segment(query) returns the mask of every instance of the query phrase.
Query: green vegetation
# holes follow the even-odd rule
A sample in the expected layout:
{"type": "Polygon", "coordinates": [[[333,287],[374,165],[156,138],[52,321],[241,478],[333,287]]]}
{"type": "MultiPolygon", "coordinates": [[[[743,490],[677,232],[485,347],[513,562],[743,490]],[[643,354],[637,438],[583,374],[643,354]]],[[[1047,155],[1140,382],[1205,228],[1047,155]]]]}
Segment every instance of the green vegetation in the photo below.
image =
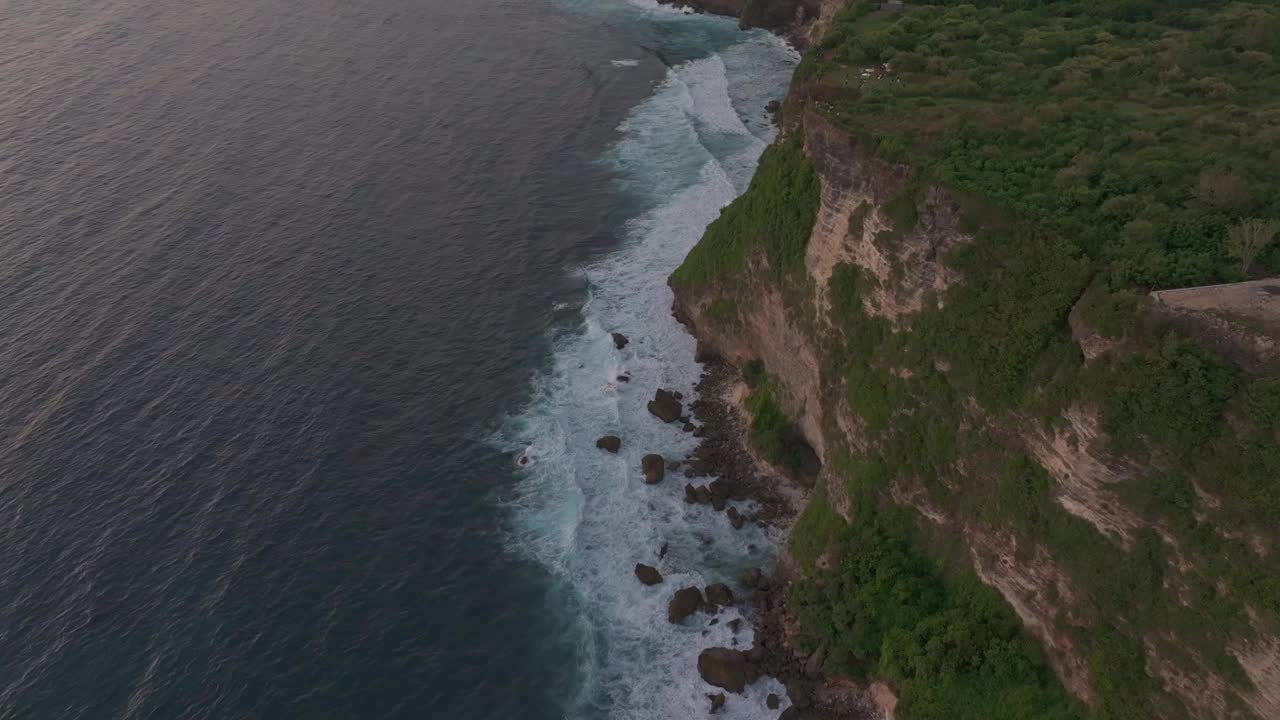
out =
{"type": "MultiPolygon", "coordinates": [[[[1069,719],[1082,717],[1078,708],[1055,681],[1032,642],[1024,636],[1015,616],[998,594],[971,575],[944,577],[933,559],[922,554],[923,544],[907,511],[890,505],[859,515],[853,524],[845,524],[828,504],[824,487],[819,489],[792,530],[792,553],[808,570],[803,580],[792,585],[789,604],[800,620],[810,646],[825,644],[828,670],[888,678],[900,697],[900,717],[933,720],[1069,719]],[[839,564],[825,572],[816,569],[818,555],[829,549],[839,564]]],[[[883,466],[851,464],[843,463],[854,505],[866,511],[875,504],[888,472],[883,466]]]]}
{"type": "Polygon", "coordinates": [[[747,192],[725,208],[720,217],[709,225],[704,236],[672,275],[671,282],[677,285],[698,284],[721,278],[741,269],[753,249],[762,244],[772,275],[777,279],[803,266],[804,253],[817,211],[819,196],[819,184],[811,163],[804,154],[797,138],[770,145],[763,154],[747,192]]]}
{"type": "Polygon", "coordinates": [[[773,382],[768,376],[762,361],[756,360],[747,364],[742,374],[751,390],[745,403],[750,419],[750,439],[752,444],[765,460],[793,472],[801,470],[804,464],[804,451],[806,447],[774,396],[773,382]]]}
{"type": "MultiPolygon", "coordinates": [[[[1105,263],[1111,284],[1174,287],[1239,279],[1254,261],[1242,258],[1231,230],[1253,217],[1257,230],[1280,218],[1280,143],[1280,7],[1271,2],[1132,0],[1117,3],[1100,0],[923,0],[907,12],[877,12],[871,2],[853,2],[818,49],[805,59],[804,73],[821,84],[822,108],[836,121],[873,142],[882,158],[912,164],[918,178],[981,197],[1056,236],[1072,238],[1087,255],[1105,263]]],[[[1280,272],[1280,250],[1253,234],[1251,242],[1263,271],[1280,272]]]]}

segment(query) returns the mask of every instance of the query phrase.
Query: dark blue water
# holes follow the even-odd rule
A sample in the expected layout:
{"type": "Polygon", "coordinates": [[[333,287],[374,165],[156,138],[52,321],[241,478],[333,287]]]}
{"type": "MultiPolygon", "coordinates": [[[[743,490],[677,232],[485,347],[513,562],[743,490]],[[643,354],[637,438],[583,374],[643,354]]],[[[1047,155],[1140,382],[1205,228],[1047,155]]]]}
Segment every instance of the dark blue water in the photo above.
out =
{"type": "Polygon", "coordinates": [[[550,331],[584,296],[583,278],[571,271],[616,249],[638,204],[619,191],[619,169],[599,159],[618,139],[617,126],[673,66],[736,42],[726,22],[674,25],[613,2],[550,3],[537,0],[187,0],[14,0],[0,8],[0,534],[0,718],[557,718],[574,711],[589,680],[574,626],[581,595],[534,558],[512,550],[502,499],[518,480],[509,456],[490,438],[498,419],[521,413],[554,351],[550,331]]]}

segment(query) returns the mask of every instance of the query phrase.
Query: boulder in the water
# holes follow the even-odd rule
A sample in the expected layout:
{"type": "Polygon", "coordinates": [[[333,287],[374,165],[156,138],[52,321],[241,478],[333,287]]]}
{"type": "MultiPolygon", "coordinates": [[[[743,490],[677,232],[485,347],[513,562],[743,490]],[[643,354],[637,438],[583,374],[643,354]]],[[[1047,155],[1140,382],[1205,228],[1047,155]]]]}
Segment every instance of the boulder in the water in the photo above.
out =
{"type": "Polygon", "coordinates": [[[691,504],[695,504],[699,502],[699,500],[696,489],[692,484],[686,484],[684,502],[691,504]]]}
{"type": "Polygon", "coordinates": [[[767,103],[765,108],[767,113],[776,113],[781,107],[781,103],[777,100],[772,100],[767,103]]]}
{"type": "Polygon", "coordinates": [[[722,583],[714,583],[706,587],[705,592],[705,597],[708,604],[715,606],[727,607],[733,605],[733,597],[732,592],[726,584],[722,583]]]}
{"type": "Polygon", "coordinates": [[[741,529],[744,525],[745,519],[733,505],[727,508],[727,515],[730,521],[731,525],[734,529],[741,529]]]}
{"type": "Polygon", "coordinates": [[[708,698],[710,699],[711,703],[710,713],[715,713],[724,706],[726,699],[725,695],[721,692],[716,694],[708,694],[708,698]]]}
{"type": "Polygon", "coordinates": [[[682,427],[682,432],[693,432],[697,427],[690,422],[686,422],[682,427]]]}
{"type": "Polygon", "coordinates": [[[665,473],[665,462],[662,456],[657,454],[648,454],[642,457],[641,465],[644,476],[644,481],[648,484],[655,484],[663,480],[665,473]]]}
{"type": "Polygon", "coordinates": [[[615,346],[619,350],[623,349],[628,345],[629,341],[627,337],[621,333],[613,332],[611,336],[615,346]]]}
{"type": "Polygon", "coordinates": [[[630,382],[630,377],[626,375],[617,375],[617,381],[625,383],[630,382]]]}
{"type": "Polygon", "coordinates": [[[621,440],[618,436],[610,435],[605,435],[598,439],[596,443],[596,447],[615,454],[620,450],[621,440]]]}
{"type": "Polygon", "coordinates": [[[766,698],[766,705],[768,709],[777,709],[780,705],[780,698],[775,693],[769,693],[766,698]]]}
{"type": "Polygon", "coordinates": [[[705,603],[701,591],[696,587],[687,587],[676,591],[669,602],[668,609],[668,620],[672,623],[679,623],[695,612],[703,608],[705,603]]]}
{"type": "Polygon", "coordinates": [[[741,652],[730,648],[717,647],[704,650],[698,656],[698,671],[704,681],[710,684],[738,694],[744,693],[747,682],[746,660],[741,652]]]}
{"type": "Polygon", "coordinates": [[[654,400],[648,403],[647,407],[650,413],[667,423],[673,422],[681,416],[683,409],[681,402],[669,391],[662,389],[657,389],[654,400]]]}
{"type": "Polygon", "coordinates": [[[637,563],[634,569],[634,573],[641,583],[645,585],[653,585],[661,583],[663,579],[659,571],[652,566],[646,565],[641,563],[637,563]]]}
{"type": "Polygon", "coordinates": [[[722,496],[712,495],[711,498],[711,504],[716,511],[724,511],[726,506],[726,501],[722,496]]]}

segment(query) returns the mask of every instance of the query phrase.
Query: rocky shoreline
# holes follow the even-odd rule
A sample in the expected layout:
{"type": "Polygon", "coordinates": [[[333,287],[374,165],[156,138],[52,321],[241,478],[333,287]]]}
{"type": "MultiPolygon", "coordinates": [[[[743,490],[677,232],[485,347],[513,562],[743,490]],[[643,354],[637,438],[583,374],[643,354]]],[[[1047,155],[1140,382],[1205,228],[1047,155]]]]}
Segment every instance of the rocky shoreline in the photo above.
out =
{"type": "MultiPolygon", "coordinates": [[[[787,616],[786,600],[790,574],[784,551],[774,569],[749,568],[739,582],[751,594],[736,601],[752,608],[748,618],[754,625],[751,647],[709,648],[700,655],[697,670],[705,681],[730,693],[738,693],[762,676],[773,676],[785,685],[791,704],[778,715],[787,720],[866,720],[886,717],[866,685],[843,678],[828,678],[823,670],[824,648],[808,654],[793,647],[794,628],[787,616]]],[[[699,351],[697,359],[704,367],[697,389],[697,398],[688,406],[697,425],[685,421],[702,440],[683,464],[683,477],[688,479],[685,502],[712,504],[737,528],[746,522],[787,529],[805,500],[803,485],[760,460],[749,447],[748,420],[739,402],[743,383],[739,370],[711,353],[699,351]],[[748,514],[740,514],[728,501],[752,501],[758,509],[748,514]],[[714,477],[708,484],[694,485],[698,479],[714,477]]],[[[705,589],[685,588],[673,591],[667,618],[676,623],[702,610],[714,615],[720,607],[735,604],[733,594],[725,584],[715,583],[705,589]]],[[[722,693],[708,693],[708,713],[714,713],[731,701],[722,693]]],[[[647,584],[655,582],[654,569],[637,564],[636,575],[647,584]]],[[[770,695],[768,707],[779,708],[783,700],[770,695]]]]}

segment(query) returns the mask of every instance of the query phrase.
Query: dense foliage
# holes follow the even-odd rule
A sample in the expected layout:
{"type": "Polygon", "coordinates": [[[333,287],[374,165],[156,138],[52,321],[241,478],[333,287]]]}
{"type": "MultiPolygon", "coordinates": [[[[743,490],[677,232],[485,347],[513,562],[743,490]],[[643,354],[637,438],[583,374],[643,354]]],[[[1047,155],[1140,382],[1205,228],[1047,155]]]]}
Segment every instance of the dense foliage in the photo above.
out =
{"type": "MultiPolygon", "coordinates": [[[[900,698],[900,717],[934,720],[1046,720],[1080,718],[1080,711],[1057,684],[1031,641],[1022,634],[1018,621],[999,595],[969,574],[956,578],[943,576],[931,558],[924,555],[909,513],[892,505],[858,517],[860,521],[847,525],[832,509],[821,487],[798,521],[793,533],[792,552],[807,569],[805,579],[792,585],[790,604],[806,631],[808,643],[826,647],[827,668],[841,672],[884,677],[892,683],[900,698]],[[825,551],[836,559],[834,568],[818,570],[818,554],[825,551]]],[[[888,471],[875,465],[846,465],[852,499],[859,505],[874,504],[888,471]]]]}
{"type": "MultiPolygon", "coordinates": [[[[1111,284],[1173,287],[1240,279],[1244,267],[1232,251],[1231,230],[1253,221],[1262,229],[1280,214],[1280,65],[1280,7],[1270,2],[1202,2],[1071,0],[1032,2],[1025,0],[930,1],[913,3],[908,12],[875,11],[876,3],[857,2],[839,19],[819,52],[806,59],[804,74],[817,79],[823,108],[837,121],[870,140],[887,159],[910,162],[920,173],[953,189],[973,193],[1059,236],[1072,238],[1086,254],[1105,262],[1111,284]]],[[[1272,242],[1256,259],[1263,269],[1280,272],[1280,246],[1272,242]]]]}
{"type": "Polygon", "coordinates": [[[752,444],[765,460],[793,472],[805,469],[807,447],[775,398],[773,384],[759,360],[747,365],[742,371],[750,390],[744,405],[750,418],[749,436],[752,444]]]}
{"type": "Polygon", "coordinates": [[[740,269],[751,251],[762,245],[770,268],[776,278],[802,266],[804,252],[817,210],[819,198],[817,177],[798,140],[793,138],[770,146],[763,154],[747,192],[732,202],[708,227],[703,237],[671,277],[672,283],[679,285],[697,284],[721,277],[740,269]]]}

